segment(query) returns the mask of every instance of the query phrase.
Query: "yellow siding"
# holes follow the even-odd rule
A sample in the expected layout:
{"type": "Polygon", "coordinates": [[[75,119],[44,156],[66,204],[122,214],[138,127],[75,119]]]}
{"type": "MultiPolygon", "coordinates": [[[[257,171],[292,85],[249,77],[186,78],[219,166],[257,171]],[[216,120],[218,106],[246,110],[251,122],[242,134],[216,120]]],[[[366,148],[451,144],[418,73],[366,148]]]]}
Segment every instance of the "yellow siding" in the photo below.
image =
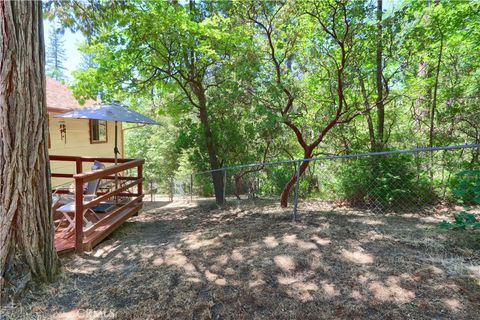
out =
{"type": "MultiPolygon", "coordinates": [[[[55,118],[50,113],[49,118],[50,142],[49,155],[56,155],[82,156],[99,157],[114,157],[113,149],[114,149],[115,126],[114,122],[107,122],[107,135],[108,141],[105,143],[90,144],[89,120],[77,119],[63,119],[55,118]],[[60,121],[64,122],[66,126],[66,141],[61,139],[60,126],[60,121]]],[[[51,173],[75,173],[75,163],[56,161],[51,161],[51,173]]],[[[72,183],[73,179],[52,178],[52,187],[55,188],[61,185],[72,183]]],[[[122,157],[123,154],[123,142],[122,125],[118,122],[118,146],[122,157]]],[[[91,163],[84,163],[83,170],[90,171],[91,163]]]]}

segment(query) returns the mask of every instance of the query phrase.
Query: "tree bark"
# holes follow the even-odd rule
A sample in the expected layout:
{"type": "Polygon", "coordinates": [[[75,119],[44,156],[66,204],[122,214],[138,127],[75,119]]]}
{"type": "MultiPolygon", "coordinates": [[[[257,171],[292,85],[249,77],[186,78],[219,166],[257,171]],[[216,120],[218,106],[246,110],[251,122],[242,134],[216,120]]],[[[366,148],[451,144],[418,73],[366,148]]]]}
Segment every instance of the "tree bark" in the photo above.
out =
{"type": "Polygon", "coordinates": [[[3,300],[25,283],[21,279],[35,278],[42,281],[51,281],[57,272],[59,263],[54,244],[53,217],[51,211],[51,198],[50,171],[48,157],[48,117],[45,96],[45,56],[43,36],[42,3],[34,1],[1,1],[0,6],[0,32],[2,36],[0,42],[0,295],[0,300],[3,300]]]}
{"type": "MultiPolygon", "coordinates": [[[[304,151],[304,160],[312,157],[313,152],[323,140],[330,130],[340,123],[340,119],[344,110],[345,97],[344,92],[344,69],[346,62],[346,51],[343,43],[340,44],[342,55],[340,66],[337,70],[337,86],[336,91],[338,102],[335,115],[324,127],[315,141],[310,144],[307,144],[304,139],[303,135],[297,126],[288,121],[284,123],[293,130],[296,135],[298,141],[304,151]]],[[[294,174],[284,188],[280,197],[280,204],[284,209],[288,204],[288,196],[297,179],[297,175],[295,172],[294,174]]],[[[298,177],[301,177],[308,167],[310,161],[305,161],[300,165],[298,177]]],[[[349,118],[351,119],[342,121],[343,123],[347,123],[354,118],[349,118]]]]}
{"type": "Polygon", "coordinates": [[[376,151],[380,151],[383,150],[384,138],[385,108],[384,104],[383,89],[383,56],[382,33],[382,23],[383,5],[382,0],[377,0],[377,7],[376,11],[377,19],[377,31],[376,54],[376,79],[377,97],[376,101],[377,113],[377,132],[376,151]]]}
{"type": "MultiPolygon", "coordinates": [[[[221,167],[219,163],[213,135],[208,117],[206,99],[205,92],[201,85],[197,84],[192,86],[192,88],[198,100],[199,110],[199,117],[203,127],[208,155],[209,156],[210,170],[216,170],[221,167]]],[[[224,186],[223,171],[213,171],[211,172],[214,188],[214,192],[217,205],[223,205],[225,201],[223,190],[224,186]]]]}
{"type": "Polygon", "coordinates": [[[362,95],[364,100],[365,112],[365,116],[367,121],[369,136],[370,145],[370,149],[375,152],[376,147],[376,143],[374,127],[372,119],[370,112],[370,104],[369,100],[363,79],[363,78],[359,71],[359,82],[362,95]]]}
{"type": "MultiPolygon", "coordinates": [[[[435,116],[437,105],[437,101],[438,89],[440,70],[443,52],[443,34],[440,29],[440,45],[437,62],[435,74],[435,79],[433,91],[433,98],[431,108],[430,117],[429,140],[429,147],[433,147],[434,134],[435,122],[435,116]]],[[[434,174],[433,170],[434,154],[432,150],[430,153],[430,180],[432,184],[433,182],[434,174]]]]}
{"type": "MultiPolygon", "coordinates": [[[[280,199],[280,203],[281,207],[286,208],[288,204],[288,197],[291,190],[293,188],[297,181],[297,176],[296,172],[295,172],[285,186],[281,194],[280,199]]],[[[306,161],[301,164],[299,168],[300,172],[299,177],[301,177],[304,173],[308,167],[309,163],[310,162],[306,161]]],[[[307,153],[309,152],[305,153],[304,158],[311,158],[311,152],[307,153]]]]}
{"type": "Polygon", "coordinates": [[[430,120],[429,141],[429,147],[433,147],[434,131],[435,113],[436,113],[438,89],[440,70],[443,52],[443,33],[440,32],[440,45],[437,62],[435,75],[435,79],[433,91],[433,97],[431,110],[430,115],[430,120]]]}

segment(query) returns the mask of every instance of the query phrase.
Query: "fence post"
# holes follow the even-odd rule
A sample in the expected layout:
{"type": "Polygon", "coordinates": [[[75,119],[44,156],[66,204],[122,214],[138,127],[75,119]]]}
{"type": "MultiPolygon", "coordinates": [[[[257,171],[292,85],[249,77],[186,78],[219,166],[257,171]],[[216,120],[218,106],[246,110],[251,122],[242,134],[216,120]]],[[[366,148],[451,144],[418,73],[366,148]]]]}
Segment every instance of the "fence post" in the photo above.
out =
{"type": "Polygon", "coordinates": [[[83,179],[76,178],[75,181],[75,249],[77,253],[83,252],[83,179]]]}
{"type": "Polygon", "coordinates": [[[223,203],[225,206],[226,202],[226,170],[224,167],[223,172],[223,203]]]}
{"type": "Polygon", "coordinates": [[[193,202],[193,174],[190,174],[190,202],[193,202]]]}
{"type": "Polygon", "coordinates": [[[298,162],[297,170],[296,175],[296,183],[295,188],[294,205],[292,221],[297,221],[298,219],[298,210],[297,212],[298,206],[299,187],[300,175],[300,162],[298,162]]]}

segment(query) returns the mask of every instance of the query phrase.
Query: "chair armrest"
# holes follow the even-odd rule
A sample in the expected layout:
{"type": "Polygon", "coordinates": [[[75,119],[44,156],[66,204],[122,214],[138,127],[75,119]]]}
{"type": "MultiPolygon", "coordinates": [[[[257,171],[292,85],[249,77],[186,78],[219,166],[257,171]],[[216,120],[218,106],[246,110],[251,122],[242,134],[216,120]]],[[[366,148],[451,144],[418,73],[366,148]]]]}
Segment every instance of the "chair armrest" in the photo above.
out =
{"type": "MultiPolygon", "coordinates": [[[[64,212],[74,212],[75,210],[75,202],[74,200],[63,204],[59,209],[58,207],[57,211],[64,212]]],[[[83,200],[83,202],[84,204],[96,198],[98,196],[94,195],[84,195],[83,200]]]]}
{"type": "Polygon", "coordinates": [[[86,202],[88,202],[96,198],[98,196],[96,195],[84,195],[83,200],[84,204],[86,202]]]}

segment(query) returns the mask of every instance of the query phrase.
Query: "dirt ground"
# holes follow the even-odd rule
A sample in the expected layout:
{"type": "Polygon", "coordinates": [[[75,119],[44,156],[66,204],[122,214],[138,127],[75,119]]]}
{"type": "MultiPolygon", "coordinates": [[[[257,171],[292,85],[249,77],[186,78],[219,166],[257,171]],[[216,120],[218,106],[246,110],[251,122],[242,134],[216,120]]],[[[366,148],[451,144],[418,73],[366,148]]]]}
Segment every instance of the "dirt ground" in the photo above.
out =
{"type": "Polygon", "coordinates": [[[477,319],[480,312],[480,233],[443,231],[434,227],[442,215],[391,214],[382,215],[311,201],[301,205],[301,222],[291,223],[290,210],[280,210],[276,202],[255,200],[232,203],[222,210],[209,203],[191,204],[185,201],[146,203],[142,213],[131,220],[91,252],[82,255],[63,258],[64,270],[57,282],[47,286],[31,288],[20,301],[2,310],[5,319],[477,319]]]}

